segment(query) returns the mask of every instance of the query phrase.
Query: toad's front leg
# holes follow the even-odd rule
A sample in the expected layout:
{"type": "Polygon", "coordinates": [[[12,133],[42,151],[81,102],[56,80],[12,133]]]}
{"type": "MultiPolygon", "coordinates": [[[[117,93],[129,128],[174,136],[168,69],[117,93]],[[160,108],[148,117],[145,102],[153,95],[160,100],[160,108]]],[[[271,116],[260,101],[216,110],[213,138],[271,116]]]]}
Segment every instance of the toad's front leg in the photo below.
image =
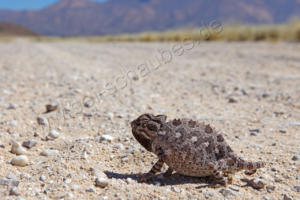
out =
{"type": "Polygon", "coordinates": [[[164,161],[161,159],[159,159],[153,166],[149,172],[145,174],[140,178],[140,182],[146,182],[152,178],[156,173],[160,172],[161,168],[163,167],[164,161]]]}

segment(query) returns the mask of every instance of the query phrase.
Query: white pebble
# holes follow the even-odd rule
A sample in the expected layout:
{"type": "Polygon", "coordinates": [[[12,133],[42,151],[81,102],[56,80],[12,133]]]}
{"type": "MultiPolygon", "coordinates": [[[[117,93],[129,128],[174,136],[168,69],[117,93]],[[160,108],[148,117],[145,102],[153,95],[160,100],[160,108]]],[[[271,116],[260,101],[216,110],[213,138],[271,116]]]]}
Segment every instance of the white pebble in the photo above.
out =
{"type": "Polygon", "coordinates": [[[71,188],[72,191],[78,190],[80,187],[79,185],[72,185],[71,188]]]}
{"type": "Polygon", "coordinates": [[[16,127],[18,123],[16,120],[11,120],[10,123],[11,126],[16,127]]]}
{"type": "Polygon", "coordinates": [[[48,157],[49,156],[56,156],[60,153],[59,152],[58,150],[54,150],[48,149],[50,150],[45,150],[41,152],[41,155],[44,156],[48,157]]]}
{"type": "Polygon", "coordinates": [[[39,125],[48,126],[49,123],[48,122],[47,118],[46,118],[42,116],[38,116],[37,119],[37,121],[39,125]]]}
{"type": "Polygon", "coordinates": [[[109,135],[102,135],[100,139],[100,141],[106,141],[111,142],[115,139],[111,136],[109,135]]]}
{"type": "Polygon", "coordinates": [[[52,129],[51,129],[48,135],[49,138],[51,139],[55,139],[59,137],[59,134],[56,130],[52,129]]]}
{"type": "Polygon", "coordinates": [[[13,154],[20,155],[25,155],[27,152],[18,142],[12,141],[12,146],[11,151],[13,154]]]}
{"type": "Polygon", "coordinates": [[[255,189],[259,189],[257,190],[264,188],[265,184],[266,184],[263,180],[259,179],[253,179],[249,181],[250,186],[254,188],[255,189]]]}
{"type": "Polygon", "coordinates": [[[105,178],[96,178],[95,183],[96,186],[99,187],[104,188],[108,186],[108,180],[105,178]]]}
{"type": "Polygon", "coordinates": [[[46,180],[46,176],[42,175],[42,177],[41,175],[39,179],[41,180],[39,181],[45,181],[46,180]]]}
{"type": "Polygon", "coordinates": [[[12,109],[13,110],[17,108],[17,105],[13,103],[10,103],[7,108],[8,109],[12,109]]]}
{"type": "Polygon", "coordinates": [[[21,155],[22,156],[17,156],[11,160],[11,164],[16,166],[20,166],[23,167],[28,165],[29,164],[29,160],[28,160],[27,156],[21,155]]]}

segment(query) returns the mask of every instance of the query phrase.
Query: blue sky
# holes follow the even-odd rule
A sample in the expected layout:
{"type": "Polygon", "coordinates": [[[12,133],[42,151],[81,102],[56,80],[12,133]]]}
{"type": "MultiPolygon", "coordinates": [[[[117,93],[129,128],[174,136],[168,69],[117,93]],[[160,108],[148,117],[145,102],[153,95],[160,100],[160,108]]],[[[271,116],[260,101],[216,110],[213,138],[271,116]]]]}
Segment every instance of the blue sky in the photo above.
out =
{"type": "MultiPolygon", "coordinates": [[[[32,9],[39,9],[47,6],[60,0],[0,0],[0,9],[11,9],[15,10],[32,9]]],[[[97,1],[101,2],[106,0],[95,0],[93,1],[97,1]]]]}

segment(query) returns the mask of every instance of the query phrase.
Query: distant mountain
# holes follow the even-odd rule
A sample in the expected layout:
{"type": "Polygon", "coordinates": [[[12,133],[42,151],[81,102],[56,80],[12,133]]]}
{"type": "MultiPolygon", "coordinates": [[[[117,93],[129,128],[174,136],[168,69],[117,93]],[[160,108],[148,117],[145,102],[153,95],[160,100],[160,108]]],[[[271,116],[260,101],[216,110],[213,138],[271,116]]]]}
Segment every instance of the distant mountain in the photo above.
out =
{"type": "Polygon", "coordinates": [[[300,0],[250,0],[246,1],[236,0],[112,0],[102,3],[96,2],[89,0],[60,0],[60,1],[44,9],[37,11],[20,11],[0,10],[0,21],[8,21],[14,23],[23,25],[41,34],[50,35],[60,35],[64,36],[77,35],[99,35],[108,34],[129,33],[147,31],[157,31],[169,29],[196,26],[200,26],[205,21],[217,19],[223,22],[270,23],[279,23],[288,21],[291,17],[300,16],[300,0]]]}
{"type": "Polygon", "coordinates": [[[36,36],[38,35],[34,32],[23,26],[10,23],[6,22],[0,22],[0,36],[36,36]]]}

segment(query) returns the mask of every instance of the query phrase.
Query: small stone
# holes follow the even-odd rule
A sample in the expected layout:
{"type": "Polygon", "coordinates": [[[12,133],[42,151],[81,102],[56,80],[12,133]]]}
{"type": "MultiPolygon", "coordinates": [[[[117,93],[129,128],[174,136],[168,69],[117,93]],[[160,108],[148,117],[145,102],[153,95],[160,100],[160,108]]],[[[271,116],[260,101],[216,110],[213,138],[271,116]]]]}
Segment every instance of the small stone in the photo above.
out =
{"type": "Polygon", "coordinates": [[[10,184],[10,185],[14,187],[18,187],[20,183],[20,182],[16,180],[12,180],[10,184]]]}
{"type": "Polygon", "coordinates": [[[89,187],[86,191],[88,192],[95,193],[95,189],[93,187],[89,187]]]}
{"type": "Polygon", "coordinates": [[[11,120],[10,123],[11,126],[16,127],[18,125],[18,121],[16,120],[11,120]]]}
{"type": "Polygon", "coordinates": [[[86,108],[91,108],[92,107],[94,102],[92,101],[86,101],[85,100],[84,105],[86,108]]]}
{"type": "Polygon", "coordinates": [[[14,174],[10,173],[5,177],[8,179],[10,179],[17,180],[17,176],[14,174]]]}
{"type": "Polygon", "coordinates": [[[40,176],[39,180],[41,181],[45,181],[46,180],[46,176],[42,175],[43,176],[40,176]]]}
{"type": "Polygon", "coordinates": [[[300,156],[296,155],[295,154],[292,158],[293,161],[297,161],[300,160],[300,156]]]}
{"type": "Polygon", "coordinates": [[[230,197],[231,196],[236,196],[229,190],[226,189],[222,189],[218,191],[226,198],[230,197]]]}
{"type": "Polygon", "coordinates": [[[102,135],[100,138],[100,142],[103,141],[111,142],[115,139],[111,136],[109,135],[102,135]]]}
{"type": "Polygon", "coordinates": [[[280,133],[286,133],[286,131],[284,130],[279,130],[280,133]]]}
{"type": "Polygon", "coordinates": [[[276,181],[278,183],[282,181],[279,177],[275,177],[274,181],[275,179],[275,183],[276,181]]]}
{"type": "Polygon", "coordinates": [[[72,185],[71,188],[72,191],[78,190],[80,187],[79,185],[72,185]]]}
{"type": "Polygon", "coordinates": [[[11,196],[19,196],[20,194],[16,187],[14,187],[10,189],[9,194],[11,196]]]}
{"type": "Polygon", "coordinates": [[[300,185],[296,186],[294,186],[294,190],[298,192],[300,192],[300,185]]]}
{"type": "Polygon", "coordinates": [[[18,142],[12,141],[12,146],[11,151],[13,154],[20,155],[25,155],[27,152],[18,142]]]}
{"type": "Polygon", "coordinates": [[[9,185],[9,181],[5,179],[1,178],[0,179],[0,185],[5,186],[9,185]]]}
{"type": "Polygon", "coordinates": [[[23,146],[29,149],[33,148],[37,143],[38,142],[32,139],[30,139],[25,141],[22,143],[22,147],[23,146]]]}
{"type": "Polygon", "coordinates": [[[173,187],[172,185],[171,190],[174,192],[179,193],[180,191],[181,190],[176,187],[173,187]]]}
{"type": "Polygon", "coordinates": [[[28,165],[29,164],[29,160],[28,160],[27,156],[23,155],[19,156],[17,156],[11,160],[11,164],[16,166],[20,166],[23,167],[28,165]]]}
{"type": "Polygon", "coordinates": [[[213,196],[216,195],[212,192],[208,191],[203,191],[203,193],[204,197],[208,199],[209,198],[215,197],[213,196]]]}
{"type": "Polygon", "coordinates": [[[272,192],[275,190],[275,186],[273,185],[270,185],[266,186],[266,188],[267,192],[271,193],[272,192]]]}
{"type": "Polygon", "coordinates": [[[251,132],[260,133],[260,129],[250,129],[249,131],[251,132]]]}
{"type": "Polygon", "coordinates": [[[126,162],[130,159],[126,156],[125,156],[121,158],[122,162],[126,162]]]}
{"type": "Polygon", "coordinates": [[[236,192],[239,192],[239,188],[232,186],[231,186],[228,188],[236,192]]]}
{"type": "Polygon", "coordinates": [[[237,100],[233,98],[229,98],[228,101],[230,103],[237,103],[238,101],[237,100]]]}
{"type": "Polygon", "coordinates": [[[284,194],[283,199],[284,200],[293,200],[292,197],[288,196],[290,195],[284,194]]]}
{"type": "Polygon", "coordinates": [[[75,196],[71,193],[67,193],[65,196],[66,199],[73,199],[74,197],[75,196]]]}
{"type": "Polygon", "coordinates": [[[108,186],[108,180],[105,178],[96,178],[95,183],[96,187],[99,187],[104,188],[108,186]]]}
{"type": "Polygon", "coordinates": [[[249,181],[249,185],[255,189],[259,190],[260,189],[264,188],[265,184],[266,183],[262,180],[258,179],[253,179],[249,181]]]}
{"type": "Polygon", "coordinates": [[[52,129],[51,129],[48,135],[48,138],[53,139],[57,139],[59,136],[59,134],[56,130],[52,129]]]}
{"type": "Polygon", "coordinates": [[[45,150],[41,152],[41,155],[44,156],[48,157],[51,156],[55,156],[59,155],[59,151],[57,150],[47,149],[49,150],[45,150]]]}
{"type": "Polygon", "coordinates": [[[49,113],[47,112],[52,112],[58,109],[58,103],[54,102],[50,104],[47,104],[46,107],[46,112],[49,113]]]}
{"type": "Polygon", "coordinates": [[[7,108],[9,110],[13,110],[17,108],[17,105],[13,103],[10,103],[7,108]]]}
{"type": "Polygon", "coordinates": [[[262,96],[264,98],[268,98],[270,95],[266,93],[263,93],[262,96]]]}
{"type": "Polygon", "coordinates": [[[46,118],[42,116],[38,116],[37,119],[37,121],[39,125],[48,126],[49,123],[48,122],[47,118],[46,118]]]}

